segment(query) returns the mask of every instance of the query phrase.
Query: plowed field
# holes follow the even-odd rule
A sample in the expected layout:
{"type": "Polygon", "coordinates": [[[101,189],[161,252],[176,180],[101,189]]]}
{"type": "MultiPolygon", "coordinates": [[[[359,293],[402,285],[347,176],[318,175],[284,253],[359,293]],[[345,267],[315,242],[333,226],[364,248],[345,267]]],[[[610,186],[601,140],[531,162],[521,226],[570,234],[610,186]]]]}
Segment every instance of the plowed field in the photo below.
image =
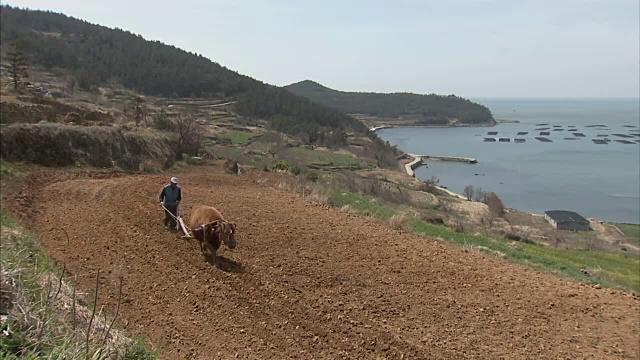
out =
{"type": "Polygon", "coordinates": [[[221,264],[219,268],[205,261],[196,242],[183,239],[163,228],[157,195],[167,180],[164,176],[43,177],[28,183],[21,193],[9,201],[11,212],[38,234],[49,253],[59,262],[66,261],[70,276],[78,274],[81,289],[92,292],[96,270],[102,273],[98,302],[115,314],[118,290],[115,271],[125,271],[124,299],[120,313],[121,324],[131,333],[147,337],[159,350],[163,359],[212,359],[217,358],[288,359],[371,359],[504,358],[513,359],[638,358],[640,354],[640,301],[619,292],[589,287],[422,237],[395,231],[359,216],[347,214],[255,182],[261,172],[238,177],[223,174],[219,168],[201,167],[178,174],[184,193],[181,215],[187,220],[191,209],[200,203],[213,205],[238,226],[237,249],[220,248],[221,264]],[[65,228],[71,237],[69,247],[61,229],[65,228]]]}

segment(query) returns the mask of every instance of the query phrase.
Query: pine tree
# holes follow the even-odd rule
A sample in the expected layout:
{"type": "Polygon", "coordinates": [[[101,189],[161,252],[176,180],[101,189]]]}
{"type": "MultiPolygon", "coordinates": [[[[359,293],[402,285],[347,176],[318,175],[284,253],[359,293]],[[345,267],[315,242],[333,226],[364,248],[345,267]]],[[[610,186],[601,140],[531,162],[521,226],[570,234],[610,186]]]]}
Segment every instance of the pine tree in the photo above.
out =
{"type": "Polygon", "coordinates": [[[15,42],[12,45],[13,48],[7,53],[9,64],[9,73],[12,78],[14,86],[14,89],[17,89],[22,79],[28,77],[27,68],[27,64],[26,59],[20,47],[19,43],[15,42]]]}

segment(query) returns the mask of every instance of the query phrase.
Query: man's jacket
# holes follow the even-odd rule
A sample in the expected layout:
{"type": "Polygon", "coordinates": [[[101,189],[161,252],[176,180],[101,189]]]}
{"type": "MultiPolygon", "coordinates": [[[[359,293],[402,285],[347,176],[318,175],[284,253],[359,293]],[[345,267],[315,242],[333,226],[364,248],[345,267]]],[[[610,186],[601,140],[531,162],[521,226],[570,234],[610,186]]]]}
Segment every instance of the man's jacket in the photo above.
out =
{"type": "Polygon", "coordinates": [[[171,184],[167,184],[162,190],[159,197],[160,201],[162,201],[165,207],[170,206],[176,206],[177,202],[181,201],[181,189],[177,184],[174,190],[171,186],[171,184]]]}

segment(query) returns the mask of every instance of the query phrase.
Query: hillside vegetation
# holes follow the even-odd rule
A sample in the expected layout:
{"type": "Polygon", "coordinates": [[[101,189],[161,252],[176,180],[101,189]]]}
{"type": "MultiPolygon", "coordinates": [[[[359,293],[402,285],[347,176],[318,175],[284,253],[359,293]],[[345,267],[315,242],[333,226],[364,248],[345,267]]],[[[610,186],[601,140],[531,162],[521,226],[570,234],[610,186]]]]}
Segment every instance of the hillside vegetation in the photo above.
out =
{"type": "Polygon", "coordinates": [[[26,162],[46,166],[60,166],[85,165],[110,168],[115,166],[129,170],[139,170],[140,164],[150,159],[154,159],[159,162],[162,167],[168,166],[176,156],[169,140],[165,134],[145,134],[120,130],[112,127],[102,126],[71,126],[59,124],[43,124],[14,124],[3,129],[0,141],[0,150],[3,160],[8,161],[26,162]]]}
{"type": "Polygon", "coordinates": [[[286,89],[293,93],[307,98],[320,104],[328,106],[349,114],[363,114],[375,116],[392,118],[411,117],[418,123],[427,124],[447,124],[453,122],[458,122],[464,124],[491,124],[496,123],[490,110],[486,107],[463,98],[452,95],[445,96],[433,94],[423,95],[408,93],[386,93],[344,92],[331,89],[312,81],[306,80],[287,86],[286,89]]]}
{"type": "Polygon", "coordinates": [[[89,91],[107,83],[117,83],[145,95],[171,97],[195,97],[216,98],[227,101],[236,101],[234,107],[239,114],[269,119],[275,129],[292,135],[317,134],[309,138],[310,142],[334,141],[345,142],[344,131],[350,131],[365,134],[367,129],[361,122],[336,110],[317,104],[277,87],[271,86],[228,69],[200,55],[155,41],[149,41],[140,36],[124,30],[108,28],[53,12],[24,10],[4,5],[0,9],[0,20],[2,24],[0,39],[3,45],[3,54],[16,50],[26,58],[28,64],[37,64],[49,69],[53,68],[66,69],[72,74],[68,86],[89,91]]]}

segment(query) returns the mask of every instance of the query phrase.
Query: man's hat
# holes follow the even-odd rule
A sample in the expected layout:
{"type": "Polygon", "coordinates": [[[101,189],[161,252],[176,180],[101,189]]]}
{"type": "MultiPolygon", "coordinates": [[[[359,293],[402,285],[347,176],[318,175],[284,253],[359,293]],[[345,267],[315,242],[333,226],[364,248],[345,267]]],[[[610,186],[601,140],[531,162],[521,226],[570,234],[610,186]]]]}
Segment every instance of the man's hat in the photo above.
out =
{"type": "Polygon", "coordinates": [[[177,177],[173,177],[170,179],[171,183],[178,184],[178,180],[177,177]]]}

